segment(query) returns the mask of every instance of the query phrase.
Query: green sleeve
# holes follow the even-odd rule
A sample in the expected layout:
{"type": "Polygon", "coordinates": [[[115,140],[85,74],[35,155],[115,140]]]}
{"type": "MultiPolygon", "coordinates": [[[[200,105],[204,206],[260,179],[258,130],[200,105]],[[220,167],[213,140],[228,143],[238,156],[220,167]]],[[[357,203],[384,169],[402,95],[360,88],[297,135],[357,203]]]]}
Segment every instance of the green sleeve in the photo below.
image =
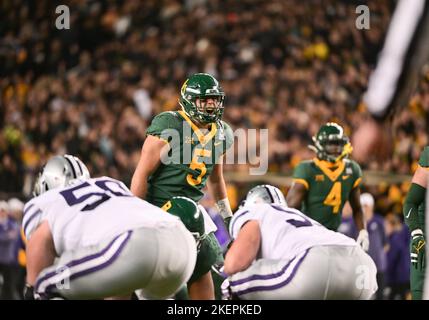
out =
{"type": "Polygon", "coordinates": [[[362,171],[360,166],[357,162],[353,161],[352,160],[353,179],[354,181],[353,188],[360,186],[362,179],[362,175],[363,177],[362,171]]]}
{"type": "Polygon", "coordinates": [[[178,130],[178,120],[177,115],[173,112],[163,112],[154,117],[150,125],[146,131],[146,135],[151,135],[156,136],[166,141],[170,141],[172,136],[172,131],[178,130]]]}
{"type": "Polygon", "coordinates": [[[420,162],[418,162],[421,167],[429,167],[429,146],[426,146],[421,154],[419,161],[420,162]]]}
{"type": "Polygon", "coordinates": [[[419,228],[423,230],[425,226],[421,226],[419,222],[420,221],[418,215],[419,215],[418,210],[419,205],[425,201],[426,189],[418,184],[412,183],[408,193],[405,200],[403,208],[404,219],[411,232],[412,231],[419,228]]]}
{"type": "Polygon", "coordinates": [[[293,178],[296,179],[303,179],[307,181],[308,180],[308,176],[307,163],[303,162],[302,162],[295,167],[293,174],[293,178]]]}
{"type": "Polygon", "coordinates": [[[309,189],[310,185],[309,165],[309,163],[307,162],[301,162],[294,170],[293,174],[293,178],[294,182],[297,182],[303,184],[307,190],[309,189]]]}
{"type": "Polygon", "coordinates": [[[226,150],[228,150],[232,145],[234,141],[234,138],[233,131],[230,126],[226,122],[222,121],[223,129],[225,137],[226,145],[226,150]]]}

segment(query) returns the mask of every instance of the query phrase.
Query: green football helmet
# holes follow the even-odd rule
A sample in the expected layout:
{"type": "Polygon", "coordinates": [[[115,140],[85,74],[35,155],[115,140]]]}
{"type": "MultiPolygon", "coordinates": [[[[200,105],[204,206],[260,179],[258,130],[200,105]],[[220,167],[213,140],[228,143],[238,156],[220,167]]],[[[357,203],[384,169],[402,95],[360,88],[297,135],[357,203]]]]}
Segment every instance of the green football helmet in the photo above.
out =
{"type": "Polygon", "coordinates": [[[203,73],[196,73],[189,77],[182,86],[179,99],[179,104],[190,118],[202,124],[212,123],[221,120],[223,114],[225,94],[218,81],[214,77],[209,74],[203,73]],[[208,104],[206,100],[210,98],[214,99],[214,104],[208,104]]]}
{"type": "Polygon", "coordinates": [[[328,161],[334,163],[341,160],[346,157],[351,153],[353,149],[349,141],[349,138],[346,136],[342,127],[336,123],[330,122],[322,125],[317,134],[312,138],[314,145],[310,145],[309,148],[316,152],[318,159],[328,161]]]}
{"type": "Polygon", "coordinates": [[[191,199],[186,197],[176,196],[166,203],[161,209],[169,213],[179,217],[185,226],[191,233],[194,237],[196,241],[197,245],[197,249],[199,252],[201,245],[202,241],[206,238],[204,222],[203,216],[197,204],[191,199]]]}

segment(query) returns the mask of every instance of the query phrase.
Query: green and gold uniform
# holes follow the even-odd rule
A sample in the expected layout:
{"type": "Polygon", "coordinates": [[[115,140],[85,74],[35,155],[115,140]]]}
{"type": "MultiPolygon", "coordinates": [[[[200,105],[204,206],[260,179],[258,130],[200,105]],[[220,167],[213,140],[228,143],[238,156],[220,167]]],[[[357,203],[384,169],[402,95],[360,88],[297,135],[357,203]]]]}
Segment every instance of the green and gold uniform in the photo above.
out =
{"type": "MultiPolygon", "coordinates": [[[[407,212],[404,212],[405,216],[405,220],[412,231],[416,229],[421,229],[426,237],[425,226],[425,200],[426,188],[419,186],[413,186],[416,188],[410,189],[408,194],[404,205],[407,212]],[[407,204],[408,200],[419,204],[417,210],[417,217],[412,217],[410,217],[410,212],[408,212],[408,208],[407,204]],[[415,195],[409,194],[413,192],[417,193],[418,190],[419,195],[413,194],[415,195]],[[413,196],[421,200],[412,200],[413,196]],[[409,220],[415,218],[412,224],[409,220]]],[[[425,262],[421,268],[416,268],[413,266],[411,266],[410,271],[410,284],[412,299],[415,300],[421,300],[423,295],[423,290],[425,278],[426,263],[425,262]]],[[[418,163],[422,168],[429,170],[429,146],[424,148],[418,163]]],[[[410,241],[410,252],[412,252],[413,241],[410,241]]],[[[421,250],[425,250],[424,246],[421,250]]],[[[427,262],[427,256],[426,259],[427,262]]]]}
{"type": "Polygon", "coordinates": [[[176,111],[172,112],[164,112],[156,116],[147,130],[147,135],[156,136],[170,144],[170,163],[166,164],[162,163],[153,174],[149,177],[148,184],[148,189],[146,197],[147,201],[161,207],[173,196],[183,196],[188,197],[197,202],[202,198],[203,194],[202,189],[205,187],[207,180],[220,156],[226,152],[231,146],[233,142],[233,134],[230,126],[223,121],[212,124],[210,129],[205,135],[189,118],[183,111],[176,111]]]}
{"type": "Polygon", "coordinates": [[[295,169],[293,175],[294,182],[304,185],[307,191],[301,210],[310,217],[314,219],[329,229],[336,231],[341,222],[341,214],[344,205],[349,198],[351,191],[360,185],[362,178],[362,172],[360,167],[354,160],[344,159],[335,164],[315,158],[314,159],[301,162],[295,169]]]}
{"type": "MultiPolygon", "coordinates": [[[[205,186],[208,178],[212,172],[217,160],[230,148],[233,142],[233,132],[229,125],[223,121],[213,122],[208,130],[199,129],[191,120],[184,111],[168,111],[156,116],[147,130],[147,134],[158,137],[170,145],[169,159],[170,163],[161,163],[157,169],[149,178],[146,200],[160,208],[173,197],[178,196],[188,197],[197,202],[202,198],[203,194],[202,190],[205,186]]],[[[190,280],[191,282],[209,271],[214,263],[223,262],[222,251],[213,233],[210,233],[208,237],[202,242],[201,249],[198,255],[195,270],[190,280]]]]}

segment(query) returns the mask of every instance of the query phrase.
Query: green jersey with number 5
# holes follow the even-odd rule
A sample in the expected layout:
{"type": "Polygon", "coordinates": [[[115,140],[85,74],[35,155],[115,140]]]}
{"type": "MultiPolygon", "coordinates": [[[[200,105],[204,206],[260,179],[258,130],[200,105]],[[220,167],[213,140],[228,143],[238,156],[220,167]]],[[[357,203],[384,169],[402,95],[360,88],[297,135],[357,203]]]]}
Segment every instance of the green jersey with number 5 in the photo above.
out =
{"type": "Polygon", "coordinates": [[[156,116],[147,130],[147,134],[158,137],[170,145],[170,151],[161,161],[160,165],[154,173],[149,177],[148,184],[148,189],[146,200],[153,204],[161,207],[174,196],[183,196],[188,197],[197,202],[204,196],[202,190],[205,186],[208,178],[212,172],[215,164],[219,161],[219,157],[225,153],[231,146],[233,142],[233,132],[229,125],[223,121],[219,121],[210,125],[208,129],[200,129],[190,119],[184,111],[170,111],[164,112],[156,116]]]}
{"type": "Polygon", "coordinates": [[[349,198],[351,191],[360,185],[362,178],[362,172],[360,166],[354,161],[348,159],[344,159],[335,164],[315,158],[316,159],[301,162],[295,169],[293,175],[294,183],[298,183],[303,184],[307,191],[306,195],[301,208],[303,212],[329,229],[336,231],[341,222],[341,214],[344,205],[349,198]]]}

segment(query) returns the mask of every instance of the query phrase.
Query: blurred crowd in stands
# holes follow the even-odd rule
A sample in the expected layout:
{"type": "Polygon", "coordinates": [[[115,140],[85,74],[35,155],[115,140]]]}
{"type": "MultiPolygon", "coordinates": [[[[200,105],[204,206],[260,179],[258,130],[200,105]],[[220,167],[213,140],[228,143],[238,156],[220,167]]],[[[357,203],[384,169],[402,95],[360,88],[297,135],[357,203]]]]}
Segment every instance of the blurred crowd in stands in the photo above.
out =
{"type": "MultiPolygon", "coordinates": [[[[328,121],[335,121],[343,125],[350,136],[365,116],[365,106],[360,102],[370,73],[374,66],[395,1],[384,0],[367,2],[370,12],[370,30],[357,30],[355,23],[357,17],[356,8],[363,1],[316,0],[312,1],[214,0],[87,0],[38,1],[4,0],[0,4],[0,198],[7,200],[14,195],[25,201],[31,194],[35,173],[51,154],[68,153],[79,156],[87,165],[94,176],[105,174],[129,183],[139,157],[147,125],[158,112],[178,109],[177,98],[182,82],[193,72],[209,72],[219,79],[226,93],[224,119],[235,128],[269,128],[269,172],[288,175],[299,161],[315,156],[307,147],[320,125],[328,121]],[[57,29],[55,7],[64,3],[70,8],[70,29],[57,29]]],[[[426,130],[429,119],[429,69],[426,69],[408,107],[394,120],[394,152],[390,160],[381,163],[370,160],[361,164],[363,169],[378,170],[399,174],[413,174],[421,149],[429,144],[426,130]]],[[[387,219],[393,216],[392,225],[400,222],[401,205],[409,183],[381,184],[364,188],[375,196],[375,209],[387,219]]],[[[234,206],[242,195],[238,190],[247,190],[249,185],[229,184],[234,206]]],[[[227,165],[225,170],[247,172],[244,166],[227,165]]]]}
{"type": "Polygon", "coordinates": [[[0,201],[0,300],[17,300],[22,299],[23,290],[25,283],[25,268],[26,262],[24,237],[21,231],[21,225],[24,203],[16,198],[12,198],[8,201],[0,201]]]}

